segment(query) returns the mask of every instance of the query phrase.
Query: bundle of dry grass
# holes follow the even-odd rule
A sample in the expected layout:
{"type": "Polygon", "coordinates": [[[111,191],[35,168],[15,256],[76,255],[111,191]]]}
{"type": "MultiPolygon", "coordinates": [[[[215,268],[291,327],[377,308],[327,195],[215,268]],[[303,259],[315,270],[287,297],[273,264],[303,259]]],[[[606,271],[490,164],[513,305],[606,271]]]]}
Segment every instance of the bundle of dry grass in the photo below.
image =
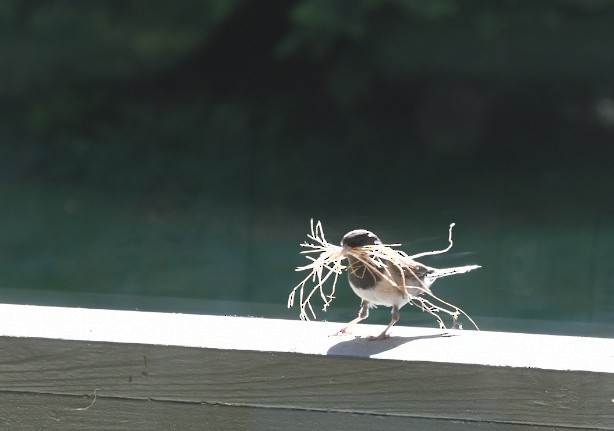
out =
{"type": "MultiPolygon", "coordinates": [[[[452,319],[452,326],[463,329],[458,319],[461,315],[466,317],[473,326],[478,329],[473,319],[458,307],[443,300],[432,293],[430,286],[437,277],[448,275],[445,270],[433,269],[432,280],[427,277],[419,278],[413,270],[417,265],[425,266],[414,260],[424,256],[440,254],[449,251],[453,244],[452,237],[453,222],[449,228],[448,246],[444,249],[419,253],[411,256],[396,248],[401,244],[385,244],[367,245],[350,249],[335,245],[326,241],[321,222],[311,221],[311,231],[307,238],[313,242],[305,242],[300,245],[307,250],[302,251],[311,262],[307,265],[296,268],[297,271],[309,271],[309,273],[291,292],[288,299],[288,308],[294,305],[296,292],[299,291],[300,316],[301,320],[309,320],[311,315],[315,320],[316,316],[311,303],[312,298],[317,292],[323,301],[323,312],[334,301],[336,285],[339,276],[348,267],[343,263],[349,255],[359,260],[365,270],[377,275],[399,289],[403,296],[407,298],[409,303],[434,316],[442,329],[447,328],[440,314],[448,314],[452,319]],[[404,277],[407,272],[413,280],[418,280],[420,285],[408,285],[404,277]],[[332,277],[332,283],[328,294],[325,285],[332,277]],[[307,294],[307,284],[311,281],[314,285],[307,294]],[[397,274],[401,275],[400,282],[397,274]],[[310,256],[317,253],[316,257],[310,256]]],[[[477,264],[462,267],[452,268],[455,274],[470,271],[479,267],[477,264]]]]}

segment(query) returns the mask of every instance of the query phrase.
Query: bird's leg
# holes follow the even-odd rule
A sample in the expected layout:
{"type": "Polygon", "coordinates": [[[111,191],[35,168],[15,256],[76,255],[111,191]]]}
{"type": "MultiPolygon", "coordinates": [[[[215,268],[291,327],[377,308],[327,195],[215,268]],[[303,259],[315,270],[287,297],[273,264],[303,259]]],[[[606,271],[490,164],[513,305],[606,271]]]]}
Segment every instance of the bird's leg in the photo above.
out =
{"type": "Polygon", "coordinates": [[[385,329],[380,335],[376,336],[370,336],[369,339],[371,341],[378,340],[382,340],[390,337],[390,335],[386,333],[390,328],[396,324],[399,319],[400,315],[399,308],[396,306],[392,306],[392,310],[391,313],[392,315],[391,320],[387,327],[385,329]]]}
{"type": "Polygon", "coordinates": [[[351,334],[348,330],[350,327],[363,320],[367,318],[369,314],[369,302],[365,300],[362,300],[361,307],[359,313],[357,317],[351,321],[344,327],[336,333],[331,335],[333,336],[345,334],[351,334]]]}

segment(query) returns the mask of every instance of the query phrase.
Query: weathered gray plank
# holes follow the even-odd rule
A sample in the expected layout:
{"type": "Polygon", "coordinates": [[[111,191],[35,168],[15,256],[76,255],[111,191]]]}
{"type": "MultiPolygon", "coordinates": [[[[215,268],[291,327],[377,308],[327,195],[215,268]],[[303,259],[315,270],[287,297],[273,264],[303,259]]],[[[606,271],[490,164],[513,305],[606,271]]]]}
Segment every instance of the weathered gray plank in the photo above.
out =
{"type": "MultiPolygon", "coordinates": [[[[299,419],[308,421],[311,429],[326,420],[358,426],[381,423],[388,429],[412,424],[424,429],[481,429],[512,429],[535,426],[563,428],[614,429],[614,340],[608,339],[465,331],[440,331],[435,329],[394,327],[393,338],[376,343],[353,337],[327,337],[339,328],[339,324],[247,318],[23,306],[0,304],[0,424],[30,423],[23,407],[4,408],[21,395],[31,411],[66,401],[82,400],[96,390],[97,402],[88,410],[56,410],[74,421],[61,424],[76,429],[113,428],[114,417],[123,425],[117,429],[137,429],[138,421],[159,421],[162,429],[172,429],[173,411],[184,411],[179,429],[210,423],[201,418],[204,410],[217,416],[241,430],[240,414],[259,418],[267,429],[281,429],[299,419]],[[154,413],[137,414],[138,407],[146,411],[154,404],[169,413],[157,420],[154,413]],[[93,416],[94,406],[102,411],[108,406],[106,416],[93,416]]],[[[381,328],[361,324],[356,331],[362,335],[378,333],[381,328]]],[[[23,429],[50,428],[41,424],[23,429]]],[[[44,414],[41,420],[59,421],[44,414]]]]}
{"type": "MultiPolygon", "coordinates": [[[[222,404],[273,410],[309,410],[429,418],[445,423],[449,420],[488,423],[605,429],[614,429],[614,374],[577,371],[564,372],[549,370],[442,363],[414,362],[272,352],[261,352],[45,339],[2,337],[0,341],[0,394],[3,398],[14,393],[84,395],[97,391],[98,401],[130,399],[126,406],[135,403],[134,399],[172,401],[179,405],[222,404]]],[[[81,398],[75,407],[87,405],[87,399],[81,398]]]]}
{"type": "MultiPolygon", "coordinates": [[[[247,406],[231,406],[97,397],[92,405],[92,398],[47,394],[17,393],[0,392],[0,429],[15,431],[29,431],[39,429],[51,431],[126,430],[137,431],[204,430],[227,431],[284,431],[288,430],[307,431],[332,429],[336,430],[367,431],[379,430],[394,431],[406,431],[410,429],[441,431],[519,431],[527,427],[520,424],[509,424],[430,419],[413,417],[373,415],[335,412],[264,408],[247,406]]],[[[531,427],[533,431],[552,431],[551,427],[531,427]]]]}

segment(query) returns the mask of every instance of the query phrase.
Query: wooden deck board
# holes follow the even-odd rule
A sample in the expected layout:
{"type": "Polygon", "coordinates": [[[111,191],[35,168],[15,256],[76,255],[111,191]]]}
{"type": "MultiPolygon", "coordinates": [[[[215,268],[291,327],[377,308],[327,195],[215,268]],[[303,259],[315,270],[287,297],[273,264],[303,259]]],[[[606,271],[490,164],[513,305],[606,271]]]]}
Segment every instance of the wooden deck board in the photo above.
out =
{"type": "MultiPolygon", "coordinates": [[[[98,397],[89,409],[92,398],[47,394],[9,393],[0,393],[0,403],[3,407],[0,413],[0,426],[4,429],[14,431],[28,431],[39,429],[50,431],[81,431],[96,430],[121,431],[182,430],[186,431],[195,430],[235,431],[239,430],[264,431],[309,431],[331,429],[346,429],[354,431],[371,431],[375,430],[404,431],[411,429],[442,431],[517,431],[527,428],[523,425],[480,422],[466,422],[455,420],[442,420],[414,417],[360,414],[329,411],[316,411],[202,404],[189,404],[159,401],[109,398],[98,397]]],[[[534,426],[531,431],[552,431],[551,427],[534,426]]]]}
{"type": "Polygon", "coordinates": [[[234,350],[289,352],[308,354],[329,355],[410,361],[441,362],[497,366],[524,367],[558,370],[571,370],[601,372],[614,372],[614,340],[605,338],[536,335],[498,332],[445,330],[396,326],[391,330],[392,338],[379,342],[369,342],[363,337],[380,333],[384,326],[356,325],[356,336],[329,337],[341,327],[341,323],[199,315],[16,305],[0,304],[1,327],[0,336],[42,338],[148,344],[234,350]]]}
{"type": "MultiPolygon", "coordinates": [[[[337,429],[361,429],[344,425],[354,422],[385,421],[386,429],[413,423],[436,424],[432,429],[470,429],[481,429],[520,429],[531,426],[614,430],[614,340],[458,331],[442,337],[441,332],[420,328],[395,328],[392,339],[374,343],[359,338],[326,336],[338,324],[310,323],[276,320],[16,306],[0,306],[3,319],[0,340],[0,406],[22,396],[33,412],[42,407],[35,401],[43,399],[50,412],[57,403],[78,406],[88,405],[95,389],[98,398],[91,408],[78,414],[56,408],[78,423],[81,416],[85,424],[97,409],[114,410],[117,421],[139,406],[146,411],[153,402],[163,410],[190,411],[184,422],[197,424],[204,411],[213,412],[219,420],[244,412],[263,421],[285,418],[291,423],[295,418],[312,416],[310,425],[327,418],[343,425],[337,429]],[[523,349],[519,343],[527,336],[523,349]]],[[[0,413],[0,424],[18,420],[23,409],[17,407],[0,413]]],[[[362,326],[360,333],[377,333],[378,328],[362,326]]],[[[56,419],[47,417],[50,428],[56,419]]]]}

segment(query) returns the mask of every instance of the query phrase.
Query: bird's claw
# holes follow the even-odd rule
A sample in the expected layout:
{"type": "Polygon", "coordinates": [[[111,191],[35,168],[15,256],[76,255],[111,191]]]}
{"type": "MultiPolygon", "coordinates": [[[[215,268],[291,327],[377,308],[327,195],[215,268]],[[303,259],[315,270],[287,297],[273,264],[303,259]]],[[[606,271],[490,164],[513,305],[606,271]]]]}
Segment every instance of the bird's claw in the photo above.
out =
{"type": "Polygon", "coordinates": [[[352,335],[352,333],[346,328],[342,328],[341,330],[337,331],[337,332],[330,335],[330,337],[337,336],[348,335],[352,335]]]}
{"type": "Polygon", "coordinates": [[[377,336],[369,336],[368,339],[370,341],[382,340],[390,338],[390,334],[384,333],[381,334],[377,336]]]}

